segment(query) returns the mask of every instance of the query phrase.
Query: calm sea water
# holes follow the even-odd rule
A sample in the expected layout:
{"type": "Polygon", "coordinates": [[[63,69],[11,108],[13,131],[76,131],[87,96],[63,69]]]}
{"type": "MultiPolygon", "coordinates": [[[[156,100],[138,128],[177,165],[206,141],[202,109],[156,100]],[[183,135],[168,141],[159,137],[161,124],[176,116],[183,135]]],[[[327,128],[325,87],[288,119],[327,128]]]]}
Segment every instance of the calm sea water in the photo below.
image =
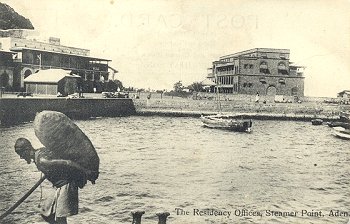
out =
{"type": "MultiPolygon", "coordinates": [[[[68,219],[70,223],[132,223],[130,212],[134,210],[145,210],[142,223],[157,223],[156,212],[167,211],[171,213],[168,222],[173,224],[186,223],[347,223],[349,217],[329,217],[330,210],[337,211],[350,212],[350,160],[349,141],[338,139],[331,135],[331,129],[326,126],[313,126],[309,123],[281,121],[253,121],[253,132],[249,134],[204,128],[198,118],[146,117],[122,117],[118,118],[104,118],[76,122],[92,141],[96,148],[101,160],[100,177],[95,185],[88,184],[84,189],[80,190],[80,213],[68,219]],[[225,216],[203,215],[199,216],[193,212],[206,209],[224,212],[225,216]],[[266,210],[285,212],[297,212],[296,216],[268,216],[266,210]],[[302,215],[302,210],[308,211],[310,216],[302,215]],[[315,217],[320,210],[324,216],[315,217]],[[176,213],[180,208],[185,212],[181,214],[176,213]],[[242,212],[249,211],[250,216],[242,212]]],[[[13,204],[41,177],[34,164],[28,165],[14,153],[13,146],[17,137],[28,137],[36,147],[41,146],[34,134],[32,123],[0,129],[0,213],[13,204]]],[[[6,219],[4,223],[34,223],[42,221],[37,212],[41,192],[39,187],[29,198],[6,219]]],[[[43,192],[49,188],[50,184],[43,184],[43,192]]]]}

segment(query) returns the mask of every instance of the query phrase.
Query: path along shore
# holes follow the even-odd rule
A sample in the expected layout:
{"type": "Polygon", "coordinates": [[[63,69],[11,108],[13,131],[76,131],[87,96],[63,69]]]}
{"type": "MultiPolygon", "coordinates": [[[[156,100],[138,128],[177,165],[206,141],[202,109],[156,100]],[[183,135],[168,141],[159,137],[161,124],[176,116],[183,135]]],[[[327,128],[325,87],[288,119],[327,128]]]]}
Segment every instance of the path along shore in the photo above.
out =
{"type": "Polygon", "coordinates": [[[237,101],[233,100],[227,101],[228,100],[219,101],[219,107],[217,101],[204,99],[205,100],[196,100],[188,98],[180,98],[162,97],[164,98],[144,99],[133,99],[137,114],[145,116],[157,115],[162,116],[184,116],[199,117],[202,115],[216,114],[220,111],[222,113],[239,114],[244,113],[249,118],[263,120],[296,120],[309,121],[318,118],[327,121],[334,121],[339,119],[339,113],[342,111],[350,111],[350,105],[329,104],[317,101],[312,102],[290,103],[278,103],[270,102],[264,103],[262,102],[256,103],[252,101],[238,100],[237,101]]]}

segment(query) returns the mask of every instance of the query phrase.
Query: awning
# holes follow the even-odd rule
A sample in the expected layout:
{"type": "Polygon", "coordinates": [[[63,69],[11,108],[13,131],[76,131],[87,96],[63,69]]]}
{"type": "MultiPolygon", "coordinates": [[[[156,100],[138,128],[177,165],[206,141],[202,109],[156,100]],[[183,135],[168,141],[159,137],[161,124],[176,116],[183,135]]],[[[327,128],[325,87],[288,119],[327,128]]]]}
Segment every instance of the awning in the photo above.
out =
{"type": "Polygon", "coordinates": [[[278,65],[278,69],[281,70],[286,70],[286,66],[284,65],[278,65]]]}
{"type": "Polygon", "coordinates": [[[261,77],[260,79],[259,77],[259,81],[262,83],[266,83],[266,81],[265,77],[261,77]]]}
{"type": "Polygon", "coordinates": [[[286,75],[287,73],[288,75],[288,71],[285,69],[279,69],[279,73],[282,74],[286,75]]]}
{"type": "Polygon", "coordinates": [[[204,86],[215,86],[216,84],[216,83],[209,79],[205,79],[200,83],[204,86]]]}

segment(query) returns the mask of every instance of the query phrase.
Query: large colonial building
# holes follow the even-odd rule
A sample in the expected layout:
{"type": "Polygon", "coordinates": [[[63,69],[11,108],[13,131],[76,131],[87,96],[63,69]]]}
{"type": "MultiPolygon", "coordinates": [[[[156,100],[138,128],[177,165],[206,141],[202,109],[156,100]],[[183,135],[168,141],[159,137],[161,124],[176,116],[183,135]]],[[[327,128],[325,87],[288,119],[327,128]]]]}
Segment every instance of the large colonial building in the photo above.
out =
{"type": "Polygon", "coordinates": [[[249,94],[272,95],[299,96],[304,96],[304,85],[303,66],[298,66],[293,64],[289,61],[290,49],[259,48],[248,50],[220,57],[219,61],[214,61],[212,68],[209,68],[208,78],[216,83],[214,90],[218,90],[224,93],[249,94]]]}
{"type": "Polygon", "coordinates": [[[2,80],[8,80],[7,83],[2,82],[2,86],[15,91],[23,90],[24,84],[24,79],[39,70],[50,69],[62,69],[72,71],[72,73],[81,76],[84,82],[82,87],[85,92],[90,92],[94,89],[101,89],[102,83],[108,80],[109,76],[109,66],[108,64],[111,60],[100,58],[90,56],[90,51],[86,49],[64,46],[60,44],[60,38],[50,38],[48,42],[43,42],[32,39],[23,38],[21,31],[16,33],[0,38],[0,45],[2,50],[0,53],[0,58],[6,57],[5,62],[1,59],[0,63],[6,63],[8,68],[4,72],[0,64],[0,77],[4,76],[9,78],[2,78],[2,80]],[[11,56],[13,55],[11,63],[9,63],[9,56],[11,56]]]}

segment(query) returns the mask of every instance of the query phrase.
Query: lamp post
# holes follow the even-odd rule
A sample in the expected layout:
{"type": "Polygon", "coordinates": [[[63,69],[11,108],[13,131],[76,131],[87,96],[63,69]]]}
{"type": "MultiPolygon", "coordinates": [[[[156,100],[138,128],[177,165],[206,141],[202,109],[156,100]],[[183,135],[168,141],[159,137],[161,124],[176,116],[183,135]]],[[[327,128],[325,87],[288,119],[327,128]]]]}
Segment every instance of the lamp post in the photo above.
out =
{"type": "Polygon", "coordinates": [[[1,86],[0,89],[0,98],[2,98],[3,94],[4,87],[1,86]]]}
{"type": "Polygon", "coordinates": [[[42,64],[42,55],[40,54],[38,54],[37,57],[39,61],[39,70],[41,70],[42,64]]]}

